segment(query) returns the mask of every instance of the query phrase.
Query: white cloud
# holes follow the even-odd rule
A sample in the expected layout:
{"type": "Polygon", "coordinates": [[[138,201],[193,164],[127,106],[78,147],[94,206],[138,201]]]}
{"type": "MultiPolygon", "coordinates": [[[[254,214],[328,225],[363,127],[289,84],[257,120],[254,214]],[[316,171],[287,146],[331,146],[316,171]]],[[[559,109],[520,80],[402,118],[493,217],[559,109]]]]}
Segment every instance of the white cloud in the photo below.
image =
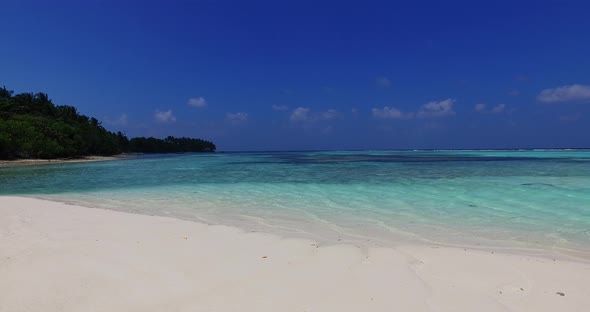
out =
{"type": "Polygon", "coordinates": [[[128,122],[127,115],[126,113],[123,113],[116,118],[115,119],[105,118],[105,122],[108,124],[115,126],[126,126],[128,122]]]}
{"type": "Polygon", "coordinates": [[[377,118],[388,119],[408,119],[413,117],[415,115],[412,113],[404,113],[398,109],[397,108],[385,106],[386,107],[380,108],[373,108],[372,111],[373,116],[377,118]]]}
{"type": "Polygon", "coordinates": [[[329,109],[329,110],[322,112],[320,116],[322,118],[320,119],[330,120],[338,118],[340,116],[339,112],[333,109],[329,109]]]}
{"type": "Polygon", "coordinates": [[[476,104],[475,106],[475,110],[480,113],[487,113],[498,114],[504,112],[506,108],[506,104],[499,104],[495,106],[488,110],[485,104],[481,103],[482,104],[476,104]]]}
{"type": "Polygon", "coordinates": [[[322,134],[326,135],[332,133],[334,131],[334,127],[331,125],[327,125],[329,126],[324,127],[321,131],[322,134]]]}
{"type": "Polygon", "coordinates": [[[174,115],[171,110],[165,111],[160,111],[156,110],[154,114],[154,118],[155,118],[157,122],[164,123],[172,123],[176,121],[176,117],[174,115]]]}
{"type": "Polygon", "coordinates": [[[248,119],[248,113],[241,112],[238,112],[234,113],[227,113],[226,116],[226,120],[232,123],[238,124],[246,122],[248,119]]]}
{"type": "Polygon", "coordinates": [[[495,114],[503,112],[506,107],[506,104],[498,104],[498,105],[492,108],[490,112],[495,114]]]}
{"type": "Polygon", "coordinates": [[[298,107],[297,108],[293,110],[290,116],[290,120],[293,122],[306,122],[311,121],[312,118],[310,114],[310,108],[298,107]]]}
{"type": "Polygon", "coordinates": [[[292,111],[290,117],[291,122],[300,123],[308,123],[315,122],[323,120],[333,120],[342,116],[337,110],[331,109],[321,112],[312,112],[310,108],[298,107],[292,111]]]}
{"type": "Polygon", "coordinates": [[[188,105],[190,105],[198,108],[202,108],[207,106],[207,104],[206,100],[202,97],[197,97],[199,98],[190,98],[188,101],[188,105]]]}
{"type": "Polygon", "coordinates": [[[455,101],[454,99],[447,99],[439,102],[433,101],[428,103],[421,106],[417,114],[418,118],[442,117],[446,116],[455,115],[453,108],[455,101]]]}
{"type": "Polygon", "coordinates": [[[272,109],[276,111],[284,111],[288,110],[288,106],[284,105],[272,105],[272,109]]]}
{"type": "Polygon", "coordinates": [[[555,87],[542,90],[537,97],[538,102],[548,103],[571,102],[590,101],[590,86],[581,85],[577,84],[555,87]]]}
{"type": "Polygon", "coordinates": [[[475,105],[475,110],[478,112],[484,112],[486,109],[486,104],[480,103],[475,105]]]}
{"type": "Polygon", "coordinates": [[[381,87],[390,87],[391,85],[391,81],[386,77],[378,77],[376,80],[376,84],[381,87]]]}
{"type": "MultiPolygon", "coordinates": [[[[418,112],[403,112],[397,108],[386,106],[382,108],[373,108],[372,111],[373,116],[377,118],[388,119],[410,119],[415,117],[422,118],[431,118],[455,115],[453,108],[455,101],[454,99],[447,99],[439,102],[433,101],[421,106],[418,112]]],[[[485,109],[485,104],[476,105],[476,109],[485,109]]]]}

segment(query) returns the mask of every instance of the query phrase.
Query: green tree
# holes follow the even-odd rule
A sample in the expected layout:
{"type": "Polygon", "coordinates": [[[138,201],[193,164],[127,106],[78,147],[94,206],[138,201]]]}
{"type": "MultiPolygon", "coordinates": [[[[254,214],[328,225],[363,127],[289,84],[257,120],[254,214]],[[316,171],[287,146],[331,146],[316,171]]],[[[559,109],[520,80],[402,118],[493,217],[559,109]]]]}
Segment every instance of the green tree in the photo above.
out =
{"type": "Polygon", "coordinates": [[[215,145],[211,142],[199,139],[167,137],[163,139],[151,138],[135,138],[130,140],[121,132],[114,133],[106,130],[98,119],[80,114],[75,107],[55,105],[46,93],[22,93],[14,95],[12,91],[3,86],[0,90],[0,159],[31,158],[59,158],[78,157],[90,155],[114,155],[123,152],[154,153],[205,152],[215,152],[215,145]]]}

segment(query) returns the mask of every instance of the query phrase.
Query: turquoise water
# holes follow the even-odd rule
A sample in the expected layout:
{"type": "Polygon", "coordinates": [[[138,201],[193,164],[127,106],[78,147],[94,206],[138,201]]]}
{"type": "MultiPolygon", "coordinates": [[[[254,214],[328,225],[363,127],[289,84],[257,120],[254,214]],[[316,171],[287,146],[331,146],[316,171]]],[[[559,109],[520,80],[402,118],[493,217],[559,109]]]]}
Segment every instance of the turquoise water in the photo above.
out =
{"type": "Polygon", "coordinates": [[[417,242],[540,250],[590,252],[590,150],[554,150],[550,151],[375,151],[329,152],[233,153],[140,156],[136,158],[104,162],[51,165],[11,168],[0,168],[0,195],[26,195],[97,207],[157,215],[165,215],[217,224],[236,225],[247,230],[276,232],[280,234],[313,238],[323,243],[347,242],[365,245],[391,245],[417,242]]]}

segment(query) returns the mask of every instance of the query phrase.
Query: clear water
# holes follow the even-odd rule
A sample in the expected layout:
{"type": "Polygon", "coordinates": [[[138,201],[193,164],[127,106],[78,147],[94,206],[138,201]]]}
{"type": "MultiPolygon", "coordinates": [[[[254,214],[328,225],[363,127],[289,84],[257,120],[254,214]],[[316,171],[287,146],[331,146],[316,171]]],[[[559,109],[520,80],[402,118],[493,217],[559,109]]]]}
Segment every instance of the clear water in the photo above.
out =
{"type": "Polygon", "coordinates": [[[364,245],[391,245],[415,242],[573,252],[584,255],[590,252],[590,150],[560,150],[556,151],[395,151],[232,153],[140,156],[136,158],[116,161],[7,168],[0,168],[0,195],[28,195],[96,207],[198,220],[210,223],[234,225],[250,230],[268,231],[286,235],[309,237],[324,243],[349,242],[364,245]]]}

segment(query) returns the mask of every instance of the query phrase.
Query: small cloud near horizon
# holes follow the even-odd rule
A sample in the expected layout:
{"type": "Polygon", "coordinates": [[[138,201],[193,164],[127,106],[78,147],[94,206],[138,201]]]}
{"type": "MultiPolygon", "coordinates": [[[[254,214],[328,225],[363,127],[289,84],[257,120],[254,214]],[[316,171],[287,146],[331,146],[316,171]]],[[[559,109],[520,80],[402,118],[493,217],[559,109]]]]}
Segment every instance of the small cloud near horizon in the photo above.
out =
{"type": "Polygon", "coordinates": [[[486,108],[486,104],[480,103],[479,103],[475,105],[474,109],[478,112],[485,112],[486,108]]]}
{"type": "Polygon", "coordinates": [[[498,105],[494,107],[491,109],[491,113],[493,113],[495,114],[503,112],[506,106],[506,104],[498,104],[498,105]]]}
{"type": "Polygon", "coordinates": [[[435,101],[430,102],[421,106],[417,114],[417,117],[422,118],[432,118],[449,116],[457,114],[453,109],[454,103],[455,105],[456,100],[450,98],[445,100],[437,102],[435,101]]]}
{"type": "Polygon", "coordinates": [[[244,112],[238,112],[234,113],[227,113],[225,118],[227,119],[225,120],[233,124],[242,124],[246,122],[248,120],[249,114],[244,112]]]}
{"type": "Polygon", "coordinates": [[[506,104],[499,104],[493,107],[488,110],[487,105],[482,103],[479,103],[474,106],[475,111],[479,112],[480,113],[485,113],[498,114],[504,112],[506,108],[506,104]]]}
{"type": "Polygon", "coordinates": [[[561,86],[554,88],[550,88],[542,90],[537,97],[538,102],[547,103],[576,102],[590,102],[590,86],[577,84],[567,85],[561,86]]]}
{"type": "Polygon", "coordinates": [[[334,109],[330,109],[321,113],[321,119],[328,120],[330,120],[338,118],[340,116],[339,112],[334,109]]]}
{"type": "Polygon", "coordinates": [[[386,119],[409,119],[414,117],[414,113],[404,113],[398,109],[393,107],[386,106],[382,108],[373,108],[371,111],[373,116],[377,118],[386,119]]]}
{"type": "Polygon", "coordinates": [[[310,112],[310,108],[298,107],[297,108],[293,110],[290,116],[290,120],[293,122],[307,122],[311,120],[310,112]]]}
{"type": "Polygon", "coordinates": [[[157,122],[162,123],[172,123],[176,122],[176,118],[172,112],[172,110],[164,111],[155,110],[154,117],[157,122]]]}
{"type": "Polygon", "coordinates": [[[128,123],[127,113],[123,113],[120,115],[115,119],[111,119],[107,117],[105,118],[105,122],[110,125],[115,126],[126,126],[128,123]]]}
{"type": "Polygon", "coordinates": [[[188,105],[190,105],[198,108],[202,108],[207,106],[207,104],[206,100],[202,97],[198,97],[196,98],[190,98],[188,101],[188,105]]]}
{"type": "Polygon", "coordinates": [[[333,120],[342,116],[337,110],[333,109],[329,109],[325,111],[319,112],[312,112],[310,108],[302,107],[296,107],[291,113],[289,118],[291,122],[296,123],[309,123],[324,120],[333,120]]]}
{"type": "Polygon", "coordinates": [[[376,80],[376,84],[381,87],[387,88],[391,86],[391,81],[386,77],[378,77],[376,80]]]}
{"type": "Polygon", "coordinates": [[[419,109],[416,113],[412,112],[404,112],[394,107],[386,106],[382,108],[374,108],[371,110],[373,117],[384,119],[411,119],[415,117],[420,118],[433,118],[449,116],[456,114],[453,108],[455,101],[454,99],[447,99],[442,101],[433,101],[423,105],[419,109]]]}

